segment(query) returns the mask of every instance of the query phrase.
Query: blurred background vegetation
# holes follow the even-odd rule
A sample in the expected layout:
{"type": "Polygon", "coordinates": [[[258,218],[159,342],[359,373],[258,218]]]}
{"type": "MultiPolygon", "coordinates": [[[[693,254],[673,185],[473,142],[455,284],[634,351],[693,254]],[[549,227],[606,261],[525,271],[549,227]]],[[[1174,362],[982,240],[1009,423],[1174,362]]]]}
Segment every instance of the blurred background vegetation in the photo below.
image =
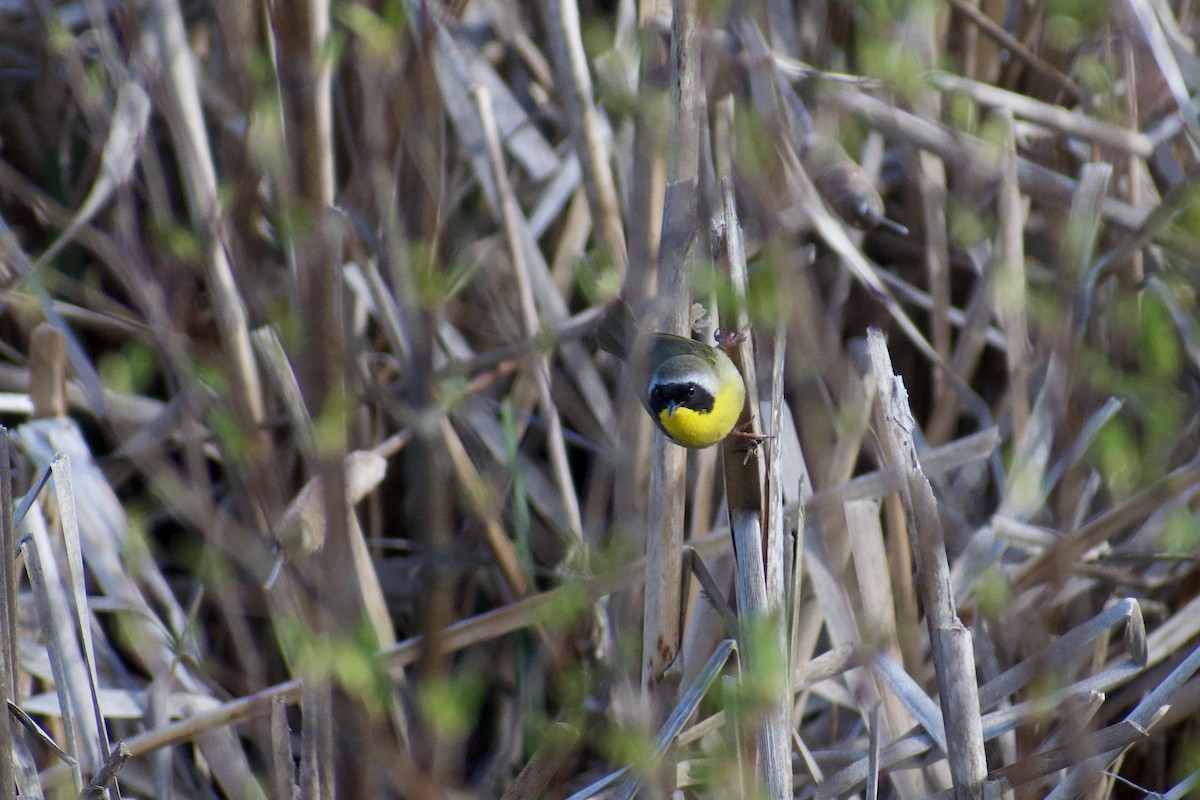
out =
{"type": "Polygon", "coordinates": [[[1200,244],[1197,19],[1188,1],[522,0],[311,0],[304,2],[35,0],[0,3],[0,413],[7,430],[0,678],[11,712],[0,725],[0,789],[9,797],[114,796],[141,797],[851,797],[1186,797],[1198,779],[1200,497],[1200,244]],[[695,300],[719,323],[752,333],[742,352],[765,442],[684,453],[653,430],[618,362],[596,349],[594,327],[618,294],[656,328],[689,330],[695,300]],[[955,666],[940,651],[942,611],[971,635],[955,666]],[[866,343],[868,326],[885,333],[890,365],[866,343]]]}

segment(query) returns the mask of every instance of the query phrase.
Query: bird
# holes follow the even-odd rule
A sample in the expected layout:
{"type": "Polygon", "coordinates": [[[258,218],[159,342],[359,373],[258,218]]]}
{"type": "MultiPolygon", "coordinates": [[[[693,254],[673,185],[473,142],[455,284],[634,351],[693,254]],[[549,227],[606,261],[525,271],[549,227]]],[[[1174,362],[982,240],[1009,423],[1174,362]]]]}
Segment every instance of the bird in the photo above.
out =
{"type": "MultiPolygon", "coordinates": [[[[702,449],[714,445],[733,433],[745,403],[745,384],[738,369],[722,349],[693,339],[662,332],[648,332],[641,330],[628,303],[619,299],[611,303],[601,321],[597,336],[600,347],[625,362],[634,372],[634,384],[643,405],[658,427],[670,441],[687,448],[702,449]]],[[[725,347],[738,343],[740,334],[717,337],[725,347]]]]}

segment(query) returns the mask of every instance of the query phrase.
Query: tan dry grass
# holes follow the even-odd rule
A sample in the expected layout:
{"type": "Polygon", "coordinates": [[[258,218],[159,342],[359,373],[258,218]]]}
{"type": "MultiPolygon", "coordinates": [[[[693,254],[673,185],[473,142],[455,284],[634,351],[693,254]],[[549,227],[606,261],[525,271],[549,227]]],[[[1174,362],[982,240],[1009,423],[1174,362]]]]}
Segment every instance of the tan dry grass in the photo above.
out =
{"type": "Polygon", "coordinates": [[[678,786],[694,797],[997,796],[1185,796],[1196,783],[1200,623],[1196,597],[1198,392],[1195,64],[1190,5],[1128,0],[1104,17],[1022,5],[1017,15],[960,1],[934,13],[766,0],[724,13],[696,0],[582,5],[570,0],[303,4],[38,2],[0,8],[5,101],[0,106],[0,384],[9,432],[4,491],[1,684],[13,711],[0,726],[0,787],[6,796],[98,796],[115,774],[125,796],[332,797],[664,797],[678,786]],[[688,330],[693,298],[752,333],[739,358],[763,402],[744,417],[774,436],[756,449],[686,454],[652,432],[623,378],[587,337],[617,289],[662,329],[688,330]]]}

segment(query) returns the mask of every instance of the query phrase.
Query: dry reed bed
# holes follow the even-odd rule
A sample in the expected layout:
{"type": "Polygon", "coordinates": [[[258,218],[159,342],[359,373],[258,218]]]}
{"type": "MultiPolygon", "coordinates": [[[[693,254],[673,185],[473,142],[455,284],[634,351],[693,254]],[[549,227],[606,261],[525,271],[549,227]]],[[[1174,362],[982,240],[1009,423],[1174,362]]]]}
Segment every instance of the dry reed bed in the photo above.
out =
{"type": "Polygon", "coordinates": [[[665,797],[678,786],[694,797],[1021,797],[1186,796],[1196,782],[1200,611],[1196,606],[1198,393],[1195,65],[1190,6],[1117,1],[1107,15],[953,2],[935,13],[768,0],[723,12],[692,0],[578,6],[574,0],[303,4],[38,2],[0,8],[6,99],[0,108],[1,394],[5,558],[0,682],[12,713],[0,717],[0,784],[6,797],[116,795],[158,797],[665,797]],[[654,434],[617,369],[588,339],[605,302],[619,291],[661,330],[689,331],[694,298],[752,336],[733,354],[750,383],[744,421],[773,438],[688,454],[654,434]]]}

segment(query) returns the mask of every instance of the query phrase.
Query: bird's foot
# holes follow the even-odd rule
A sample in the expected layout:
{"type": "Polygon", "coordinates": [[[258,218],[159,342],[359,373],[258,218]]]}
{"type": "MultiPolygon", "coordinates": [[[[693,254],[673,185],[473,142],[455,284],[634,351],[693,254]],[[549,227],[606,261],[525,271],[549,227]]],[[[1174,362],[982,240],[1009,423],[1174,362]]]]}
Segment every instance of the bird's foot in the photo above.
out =
{"type": "Polygon", "coordinates": [[[723,350],[730,350],[744,342],[749,336],[749,328],[741,330],[722,328],[718,328],[714,334],[717,346],[723,350]]]}
{"type": "Polygon", "coordinates": [[[753,421],[748,421],[736,427],[730,434],[730,436],[746,441],[751,442],[755,447],[762,442],[776,438],[774,435],[755,433],[749,430],[753,421]]]}

